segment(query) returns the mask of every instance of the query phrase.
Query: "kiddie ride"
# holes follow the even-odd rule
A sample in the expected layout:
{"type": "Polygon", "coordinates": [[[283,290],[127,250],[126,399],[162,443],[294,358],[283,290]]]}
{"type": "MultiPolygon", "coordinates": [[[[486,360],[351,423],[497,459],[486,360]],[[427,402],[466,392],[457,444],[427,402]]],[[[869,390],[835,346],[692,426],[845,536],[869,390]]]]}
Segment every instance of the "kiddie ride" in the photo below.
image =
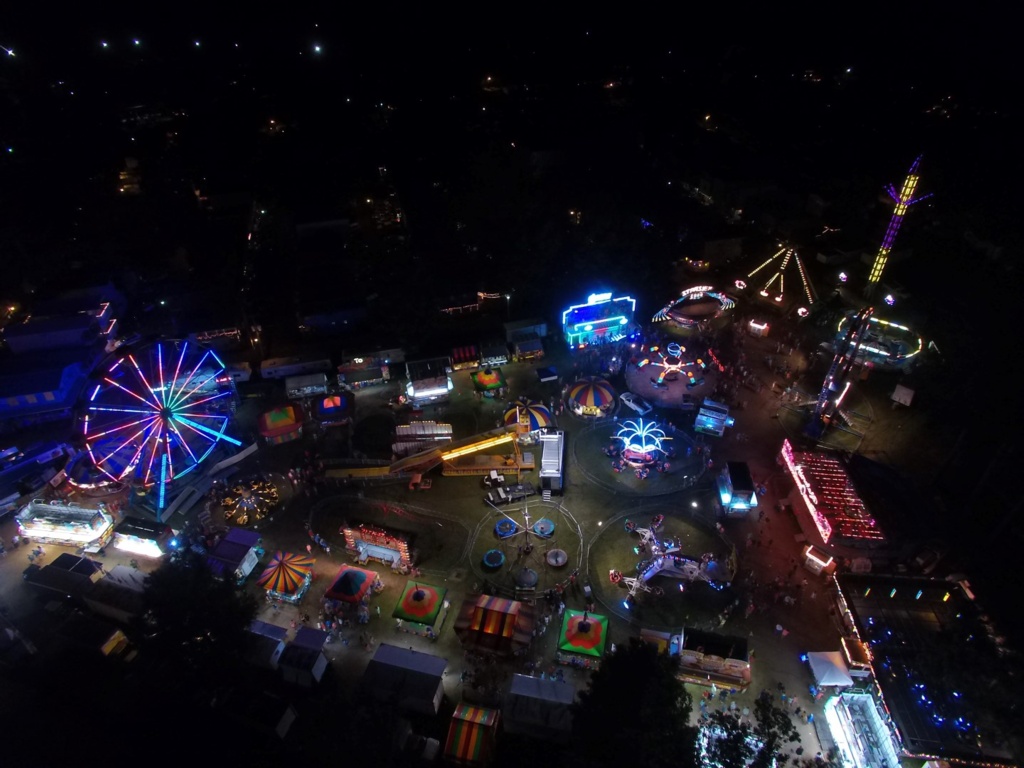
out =
{"type": "Polygon", "coordinates": [[[623,584],[627,589],[627,595],[623,602],[624,607],[631,608],[635,603],[637,593],[641,591],[660,596],[664,594],[663,588],[649,583],[656,575],[662,574],[679,580],[679,591],[685,591],[685,584],[703,580],[716,589],[721,587],[708,575],[713,562],[713,554],[705,553],[699,562],[680,555],[681,549],[678,541],[659,541],[657,533],[664,523],[664,516],[659,514],[653,518],[648,528],[638,527],[636,523],[627,519],[624,526],[627,532],[639,534],[640,542],[633,551],[646,557],[637,564],[637,577],[628,577],[616,570],[609,571],[609,578],[612,584],[623,584]]]}

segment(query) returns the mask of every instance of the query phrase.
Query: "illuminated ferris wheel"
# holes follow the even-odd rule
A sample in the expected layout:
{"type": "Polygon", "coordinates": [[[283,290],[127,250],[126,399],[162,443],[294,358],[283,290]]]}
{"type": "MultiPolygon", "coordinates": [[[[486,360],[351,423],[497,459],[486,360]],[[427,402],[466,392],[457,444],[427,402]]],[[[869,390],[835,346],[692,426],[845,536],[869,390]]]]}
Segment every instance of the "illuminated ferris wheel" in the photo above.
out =
{"type": "Polygon", "coordinates": [[[141,488],[158,488],[161,508],[166,487],[175,480],[192,471],[210,455],[221,439],[239,447],[240,442],[225,433],[235,405],[234,385],[222,362],[212,350],[183,341],[163,341],[130,352],[113,363],[90,394],[82,423],[87,452],[95,469],[115,482],[129,483],[141,488]]]}

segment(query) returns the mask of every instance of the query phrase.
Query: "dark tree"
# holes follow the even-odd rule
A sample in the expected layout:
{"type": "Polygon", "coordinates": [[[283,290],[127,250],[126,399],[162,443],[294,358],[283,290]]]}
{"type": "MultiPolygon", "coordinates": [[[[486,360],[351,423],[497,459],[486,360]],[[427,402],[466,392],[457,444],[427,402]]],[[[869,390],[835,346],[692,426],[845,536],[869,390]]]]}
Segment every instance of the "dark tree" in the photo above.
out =
{"type": "Polygon", "coordinates": [[[796,765],[800,768],[842,768],[845,764],[841,758],[837,748],[833,747],[825,754],[819,754],[815,756],[809,757],[796,761],[796,765]]]}
{"type": "Polygon", "coordinates": [[[683,768],[697,764],[694,754],[696,728],[689,725],[692,708],[691,697],[675,674],[676,664],[653,646],[635,638],[604,660],[600,669],[592,674],[589,689],[580,693],[580,701],[574,708],[572,743],[571,751],[576,762],[597,766],[639,765],[645,768],[683,768]]]}
{"type": "Polygon", "coordinates": [[[202,555],[186,550],[151,574],[146,580],[143,617],[139,624],[142,645],[168,665],[172,665],[179,675],[202,675],[208,671],[232,669],[245,636],[245,630],[256,616],[257,604],[252,597],[238,591],[232,581],[216,579],[202,555]]]}
{"type": "Polygon", "coordinates": [[[746,768],[754,755],[753,727],[749,723],[741,721],[737,712],[714,711],[709,714],[705,729],[707,743],[705,756],[707,764],[727,768],[746,768]]]}
{"type": "Polygon", "coordinates": [[[782,753],[784,745],[800,741],[800,735],[792,721],[790,714],[784,709],[776,706],[774,696],[763,690],[755,701],[754,712],[757,723],[753,730],[756,739],[760,744],[750,765],[754,768],[769,768],[777,762],[782,765],[786,759],[782,753]]]}

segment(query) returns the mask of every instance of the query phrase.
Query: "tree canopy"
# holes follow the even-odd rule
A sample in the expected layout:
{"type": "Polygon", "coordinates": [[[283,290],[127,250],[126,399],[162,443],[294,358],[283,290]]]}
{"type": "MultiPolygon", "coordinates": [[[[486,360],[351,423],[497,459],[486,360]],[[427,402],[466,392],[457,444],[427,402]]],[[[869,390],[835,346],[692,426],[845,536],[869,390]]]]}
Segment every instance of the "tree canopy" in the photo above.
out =
{"type": "Polygon", "coordinates": [[[675,675],[676,663],[651,645],[634,638],[604,660],[600,669],[592,674],[588,690],[581,692],[574,709],[572,751],[581,762],[596,766],[642,765],[646,768],[683,768],[697,765],[694,750],[697,729],[690,725],[692,700],[684,685],[675,675]]]}
{"type": "Polygon", "coordinates": [[[140,623],[141,642],[182,673],[201,673],[230,666],[237,657],[246,629],[255,617],[258,605],[251,596],[239,592],[232,581],[216,579],[202,555],[186,550],[157,569],[146,580],[143,617],[140,623]]]}

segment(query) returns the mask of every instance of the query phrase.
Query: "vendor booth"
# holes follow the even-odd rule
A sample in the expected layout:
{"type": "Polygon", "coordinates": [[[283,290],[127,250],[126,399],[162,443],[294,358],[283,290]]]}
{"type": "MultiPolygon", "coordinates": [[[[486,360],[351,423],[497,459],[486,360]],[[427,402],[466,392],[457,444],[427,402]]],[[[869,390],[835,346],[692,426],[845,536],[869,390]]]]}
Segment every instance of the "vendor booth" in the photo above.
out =
{"type": "Polygon", "coordinates": [[[432,640],[436,638],[447,615],[449,603],[445,598],[447,589],[417,581],[409,580],[392,614],[396,621],[397,628],[406,632],[426,637],[432,640]]]}
{"type": "Polygon", "coordinates": [[[479,766],[489,764],[494,753],[495,741],[499,718],[499,710],[459,703],[453,714],[445,746],[444,755],[447,762],[459,765],[479,766]]]}
{"type": "Polygon", "coordinates": [[[699,685],[715,685],[733,688],[746,688],[751,683],[751,668],[747,638],[718,634],[684,626],[680,653],[680,677],[683,681],[699,685]]]}
{"type": "Polygon", "coordinates": [[[385,643],[381,643],[377,648],[364,673],[358,686],[361,693],[383,703],[396,707],[400,712],[433,716],[437,714],[444,696],[443,676],[447,665],[447,659],[385,643]]]}
{"type": "Polygon", "coordinates": [[[298,604],[311,584],[315,559],[305,553],[297,554],[278,551],[256,582],[266,590],[270,598],[298,604]]]}
{"type": "Polygon", "coordinates": [[[238,583],[243,582],[256,567],[260,556],[264,553],[261,536],[256,532],[232,526],[208,556],[207,561],[215,576],[222,577],[229,575],[238,583]]]}
{"type": "Polygon", "coordinates": [[[297,439],[302,436],[303,417],[301,409],[295,404],[290,403],[284,406],[267,411],[260,416],[258,422],[258,429],[259,433],[269,445],[283,444],[297,439]]]}
{"type": "Polygon", "coordinates": [[[719,474],[717,480],[718,491],[722,510],[725,515],[731,517],[745,517],[750,511],[758,506],[757,490],[750,471],[749,465],[745,462],[728,462],[719,474]]]}
{"type": "Polygon", "coordinates": [[[535,623],[533,609],[523,602],[487,595],[470,595],[464,601],[455,624],[455,631],[464,647],[478,652],[499,655],[519,655],[531,644],[535,623]]]}
{"type": "Polygon", "coordinates": [[[557,648],[556,660],[561,664],[587,669],[597,669],[604,654],[608,639],[608,629],[609,623],[607,617],[583,611],[565,610],[557,648]]]}
{"type": "Polygon", "coordinates": [[[513,674],[509,688],[504,698],[502,710],[504,717],[504,733],[525,735],[563,743],[570,735],[572,726],[572,707],[575,697],[575,688],[561,681],[546,679],[519,674],[513,674]]]}
{"type": "Polygon", "coordinates": [[[491,398],[495,397],[499,391],[504,390],[507,386],[506,380],[501,368],[495,367],[487,367],[475,371],[470,374],[470,378],[473,383],[475,391],[481,393],[484,397],[491,398]]]}
{"type": "Polygon", "coordinates": [[[162,557],[167,552],[174,533],[170,526],[157,521],[134,517],[125,517],[115,529],[114,536],[114,548],[134,555],[157,558],[162,557]]]}

